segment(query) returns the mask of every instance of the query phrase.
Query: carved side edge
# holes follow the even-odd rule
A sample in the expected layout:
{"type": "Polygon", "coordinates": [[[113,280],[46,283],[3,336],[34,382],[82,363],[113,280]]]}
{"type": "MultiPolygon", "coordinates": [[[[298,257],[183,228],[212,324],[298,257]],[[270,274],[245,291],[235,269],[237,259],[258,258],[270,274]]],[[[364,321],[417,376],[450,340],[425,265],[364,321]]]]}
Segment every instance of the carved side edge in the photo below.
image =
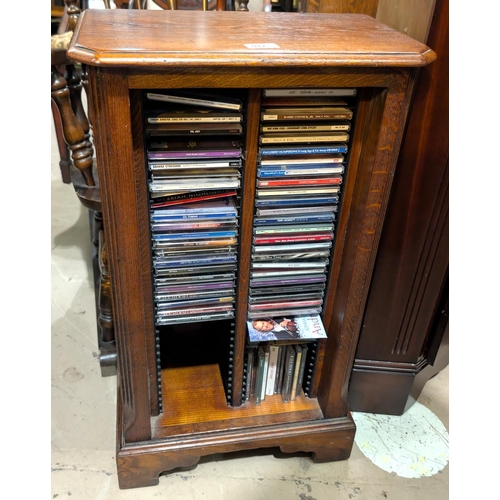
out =
{"type": "Polygon", "coordinates": [[[117,356],[117,372],[122,399],[124,436],[128,443],[151,438],[148,368],[146,360],[144,306],[147,302],[142,293],[143,282],[141,253],[139,245],[141,240],[138,219],[136,193],[136,175],[134,168],[128,81],[116,71],[89,67],[89,85],[94,131],[94,138],[102,203],[103,224],[108,253],[117,356]]]}

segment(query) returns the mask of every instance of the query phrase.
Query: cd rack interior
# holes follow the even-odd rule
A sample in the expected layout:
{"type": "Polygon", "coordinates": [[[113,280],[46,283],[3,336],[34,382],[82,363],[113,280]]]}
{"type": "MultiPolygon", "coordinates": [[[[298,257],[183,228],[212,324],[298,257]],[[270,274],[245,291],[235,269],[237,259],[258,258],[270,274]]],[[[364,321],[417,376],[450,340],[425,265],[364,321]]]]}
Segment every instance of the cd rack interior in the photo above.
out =
{"type": "MultiPolygon", "coordinates": [[[[212,17],[203,12],[89,9],[81,16],[67,55],[88,68],[89,95],[110,272],[118,365],[116,462],[121,489],[158,484],[162,472],[195,465],[202,456],[261,448],[278,449],[285,453],[308,452],[318,462],[348,459],[352,450],[356,428],[348,407],[347,392],[351,369],[402,136],[418,67],[431,63],[437,57],[431,49],[368,16],[352,14],[311,15],[218,12],[212,17]],[[340,208],[332,222],[321,220],[322,228],[332,227],[335,248],[324,271],[326,282],[320,308],[326,336],[306,346],[314,364],[306,393],[285,402],[278,393],[257,404],[247,398],[246,359],[249,306],[262,291],[251,276],[254,251],[254,217],[263,187],[256,184],[264,156],[263,107],[267,90],[307,93],[316,89],[357,89],[348,144],[348,166],[340,184],[340,208]],[[183,175],[172,185],[161,174],[151,178],[147,160],[163,160],[157,153],[173,151],[163,136],[152,136],[144,119],[149,110],[146,93],[214,93],[227,101],[242,100],[241,148],[223,150],[243,158],[241,169],[229,164],[225,181],[236,191],[233,214],[227,206],[222,227],[227,246],[209,254],[236,261],[234,294],[224,295],[232,305],[207,313],[221,315],[201,321],[172,309],[173,292],[160,299],[154,286],[182,286],[215,274],[199,273],[194,259],[189,272],[171,272],[176,258],[188,256],[185,242],[215,239],[183,236],[153,238],[152,222],[168,233],[176,222],[167,219],[152,221],[151,203],[162,196],[181,196],[191,189],[183,175]],[[158,180],[172,190],[169,195],[149,191],[158,180]],[[233,34],[220,41],[222,32],[233,34]],[[161,252],[168,247],[178,253],[161,252]]],[[[233,267],[217,271],[219,283],[232,282],[233,267]]],[[[318,292],[309,290],[307,306],[317,306],[318,292]]],[[[228,141],[226,134],[212,140],[228,141]]],[[[212,188],[221,184],[211,177],[212,188]]],[[[307,223],[297,229],[313,229],[307,223]]],[[[200,300],[214,299],[215,293],[200,300]]]]}
{"type": "MultiPolygon", "coordinates": [[[[247,317],[254,331],[258,324],[273,322],[279,325],[279,321],[298,316],[321,315],[329,269],[335,246],[335,223],[340,214],[342,184],[346,176],[349,157],[349,140],[352,133],[356,104],[356,89],[339,89],[323,88],[304,96],[289,96],[287,90],[263,89],[261,107],[256,178],[255,207],[253,215],[253,234],[247,317]]],[[[290,354],[283,342],[265,342],[265,333],[261,333],[263,341],[248,342],[245,355],[246,362],[243,377],[243,399],[259,404],[269,396],[280,395],[284,403],[312,393],[318,341],[299,339],[292,345],[296,352],[292,353],[294,360],[285,360],[290,354]],[[289,364],[292,383],[287,386],[287,368],[289,364]],[[265,359],[259,363],[259,356],[265,359]]]]}
{"type": "MultiPolygon", "coordinates": [[[[241,203],[241,181],[245,157],[244,134],[245,130],[246,92],[236,92],[228,99],[228,93],[218,96],[209,89],[197,89],[180,93],[172,92],[166,94],[153,89],[143,92],[145,140],[148,170],[153,275],[159,398],[159,411],[163,409],[161,370],[178,364],[180,357],[173,359],[161,352],[171,352],[172,343],[162,350],[162,339],[179,338],[178,352],[185,352],[187,343],[202,345],[204,341],[192,336],[194,332],[210,332],[210,340],[200,352],[204,352],[203,362],[213,361],[214,366],[219,366],[228,405],[232,400],[232,387],[235,325],[234,320],[239,242],[238,237],[241,203]]],[[[193,363],[192,355],[185,363],[193,363]]]]}
{"type": "MultiPolygon", "coordinates": [[[[233,372],[237,270],[240,255],[238,237],[245,152],[244,136],[246,92],[218,95],[209,89],[187,89],[182,92],[143,91],[145,144],[148,172],[159,404],[159,412],[163,411],[163,390],[168,391],[168,384],[162,387],[161,370],[172,366],[172,359],[161,352],[170,352],[172,342],[164,349],[162,339],[179,338],[176,353],[188,352],[187,344],[203,345],[194,332],[210,332],[211,341],[203,350],[206,362],[219,367],[227,404],[233,405],[233,372]]],[[[246,180],[255,183],[255,207],[252,219],[246,218],[244,223],[253,227],[247,319],[254,324],[264,318],[316,315],[321,314],[330,260],[333,256],[335,219],[339,216],[341,186],[346,173],[357,89],[324,89],[317,89],[324,97],[287,98],[285,90],[280,98],[267,97],[264,88],[261,104],[256,178],[246,180]]],[[[292,369],[298,376],[286,391],[285,361],[275,368],[275,358],[258,369],[257,348],[269,342],[261,342],[247,348],[244,370],[237,374],[241,381],[241,401],[259,404],[269,396],[281,395],[284,402],[311,395],[319,342],[298,339],[294,347],[301,350],[292,369]],[[255,380],[263,377],[262,397],[255,397],[255,380]],[[275,371],[280,375],[284,385],[279,384],[275,371]]],[[[190,355],[184,362],[188,365],[194,361],[190,355]]],[[[286,349],[279,345],[282,358],[286,349]]],[[[182,356],[176,355],[176,365],[182,356]]]]}

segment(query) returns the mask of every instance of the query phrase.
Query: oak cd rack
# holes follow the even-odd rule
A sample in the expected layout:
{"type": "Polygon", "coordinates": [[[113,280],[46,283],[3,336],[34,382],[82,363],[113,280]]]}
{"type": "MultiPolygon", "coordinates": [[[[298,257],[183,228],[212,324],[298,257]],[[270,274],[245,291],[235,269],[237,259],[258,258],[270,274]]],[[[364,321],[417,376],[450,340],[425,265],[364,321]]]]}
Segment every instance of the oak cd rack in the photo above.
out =
{"type": "MultiPolygon", "coordinates": [[[[434,51],[365,15],[114,10],[89,10],[82,14],[67,55],[88,66],[91,111],[108,252],[118,361],[117,466],[121,489],[157,484],[162,472],[196,464],[204,455],[260,448],[280,448],[284,453],[309,452],[317,463],[349,458],[356,430],[348,408],[347,388],[376,252],[417,69],[435,60],[434,51]],[[327,336],[307,345],[307,373],[291,399],[270,393],[260,402],[249,395],[247,322],[262,293],[269,298],[264,307],[272,307],[274,295],[265,291],[266,281],[251,281],[256,272],[255,228],[260,224],[255,202],[270,194],[262,182],[263,130],[266,92],[286,92],[292,89],[311,92],[315,89],[353,89],[345,166],[334,215],[323,218],[322,235],[333,243],[328,255],[318,254],[325,287],[307,287],[307,301],[290,302],[291,311],[317,307],[327,336]],[[153,193],[158,182],[163,190],[174,194],[171,182],[196,183],[194,176],[151,175],[151,152],[164,149],[162,133],[169,127],[148,128],[148,94],[170,94],[207,92],[242,102],[240,122],[223,133],[238,136],[218,138],[238,141],[240,163],[228,165],[218,179],[203,171],[198,179],[201,187],[208,180],[222,189],[234,189],[235,215],[228,215],[221,226],[226,239],[210,257],[224,266],[208,273],[195,267],[207,256],[202,251],[188,272],[191,282],[211,281],[210,291],[220,285],[224,291],[196,294],[200,310],[178,311],[171,284],[183,285],[175,258],[187,259],[183,246],[201,235],[182,234],[180,245],[171,243],[169,234],[173,223],[164,217],[153,221],[151,204],[165,193],[153,193]],[[207,306],[215,296],[223,297],[225,306],[207,306]]],[[[313,229],[296,214],[297,230],[307,233],[313,229]]],[[[301,290],[278,289],[286,298],[301,290]]],[[[323,182],[331,186],[336,173],[323,182]]]]}

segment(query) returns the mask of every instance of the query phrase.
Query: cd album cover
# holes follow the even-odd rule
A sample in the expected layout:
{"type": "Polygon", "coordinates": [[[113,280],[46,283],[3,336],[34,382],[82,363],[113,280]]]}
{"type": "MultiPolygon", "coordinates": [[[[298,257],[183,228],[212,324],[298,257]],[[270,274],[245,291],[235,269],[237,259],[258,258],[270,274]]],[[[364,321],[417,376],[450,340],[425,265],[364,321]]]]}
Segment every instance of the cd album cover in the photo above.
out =
{"type": "Polygon", "coordinates": [[[306,339],[318,339],[327,337],[320,315],[306,315],[304,316],[276,317],[272,318],[264,317],[247,321],[247,324],[250,342],[257,342],[275,340],[306,339]]]}

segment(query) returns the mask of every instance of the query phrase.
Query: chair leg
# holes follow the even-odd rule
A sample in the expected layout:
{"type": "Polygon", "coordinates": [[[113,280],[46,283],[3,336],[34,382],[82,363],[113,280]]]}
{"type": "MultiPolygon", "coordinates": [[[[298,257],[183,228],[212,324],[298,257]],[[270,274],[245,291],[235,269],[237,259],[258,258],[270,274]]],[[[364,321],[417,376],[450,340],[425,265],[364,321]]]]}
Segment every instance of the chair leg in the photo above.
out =
{"type": "Polygon", "coordinates": [[[58,108],[52,100],[51,105],[53,118],[55,127],[56,136],[60,158],[59,164],[63,183],[67,184],[71,184],[70,171],[70,167],[71,163],[70,156],[70,152],[64,139],[61,119],[58,108]]]}
{"type": "Polygon", "coordinates": [[[103,230],[101,229],[98,234],[99,248],[99,272],[100,270],[98,293],[98,338],[100,350],[100,360],[101,368],[110,367],[116,367],[116,347],[115,342],[111,292],[111,285],[108,272],[107,259],[107,252],[105,243],[103,230]]]}
{"type": "Polygon", "coordinates": [[[91,223],[92,230],[91,231],[92,242],[97,249],[99,249],[100,241],[101,234],[100,234],[103,229],[102,216],[102,212],[93,211],[93,219],[91,223]]]}

